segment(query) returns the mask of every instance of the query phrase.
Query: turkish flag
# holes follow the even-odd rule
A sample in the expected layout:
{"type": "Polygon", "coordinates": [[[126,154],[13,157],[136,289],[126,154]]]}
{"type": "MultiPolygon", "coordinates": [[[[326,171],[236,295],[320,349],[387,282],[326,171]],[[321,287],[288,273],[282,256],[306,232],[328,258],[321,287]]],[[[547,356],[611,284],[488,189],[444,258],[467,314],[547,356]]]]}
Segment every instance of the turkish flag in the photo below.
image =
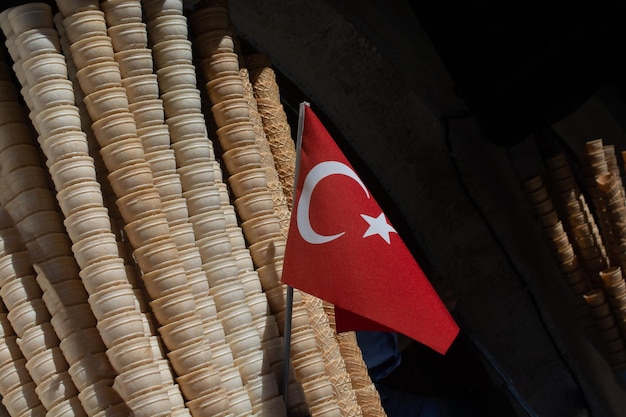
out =
{"type": "Polygon", "coordinates": [[[307,104],[303,103],[300,110],[300,124],[298,133],[301,137],[296,187],[282,275],[283,282],[335,305],[338,331],[359,330],[390,330],[400,332],[444,355],[460,330],[450,314],[400,237],[325,128],[307,104]]]}

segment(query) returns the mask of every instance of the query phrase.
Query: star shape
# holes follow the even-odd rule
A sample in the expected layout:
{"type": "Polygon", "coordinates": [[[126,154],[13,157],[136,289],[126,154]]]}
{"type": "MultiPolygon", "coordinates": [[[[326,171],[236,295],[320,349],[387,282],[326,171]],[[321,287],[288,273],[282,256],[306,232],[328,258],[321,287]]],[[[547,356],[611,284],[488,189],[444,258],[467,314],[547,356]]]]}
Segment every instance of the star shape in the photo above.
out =
{"type": "Polygon", "coordinates": [[[382,211],[378,217],[373,217],[363,214],[360,216],[370,225],[363,235],[363,238],[370,237],[368,236],[378,235],[388,243],[386,244],[390,244],[390,233],[392,232],[397,234],[397,232],[387,221],[383,212],[382,211]]]}

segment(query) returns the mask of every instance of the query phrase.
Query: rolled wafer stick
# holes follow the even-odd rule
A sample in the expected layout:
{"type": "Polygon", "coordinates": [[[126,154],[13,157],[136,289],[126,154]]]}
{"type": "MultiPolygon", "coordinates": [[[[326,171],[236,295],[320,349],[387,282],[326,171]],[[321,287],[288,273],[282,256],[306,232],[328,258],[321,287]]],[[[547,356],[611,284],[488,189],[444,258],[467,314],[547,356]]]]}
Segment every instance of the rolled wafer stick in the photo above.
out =
{"type": "MultiPolygon", "coordinates": [[[[350,381],[350,377],[346,370],[336,338],[334,329],[330,326],[327,315],[323,308],[322,300],[307,294],[302,294],[303,301],[309,316],[311,326],[314,330],[318,346],[322,353],[327,374],[332,382],[335,397],[342,410],[342,415],[350,415],[357,416],[361,415],[361,409],[354,392],[351,388],[346,388],[345,383],[350,381]]],[[[256,107],[256,99],[261,98],[280,103],[280,94],[268,64],[263,56],[252,57],[251,60],[257,68],[262,68],[261,74],[257,74],[257,84],[249,83],[252,87],[252,96],[250,96],[249,87],[244,89],[244,96],[248,96],[249,104],[253,114],[259,113],[256,107]],[[258,58],[261,62],[254,63],[258,58]]],[[[276,194],[281,193],[280,189],[273,192],[277,214],[285,214],[281,217],[282,233],[286,236],[288,232],[290,213],[289,200],[282,191],[282,196],[276,194]]],[[[268,149],[273,155],[267,158],[270,162],[275,160],[271,143],[263,134],[257,140],[260,144],[261,149],[268,149]]],[[[282,166],[287,172],[295,173],[295,150],[292,157],[286,156],[282,166]]],[[[270,167],[266,168],[281,181],[289,181],[289,174],[282,179],[278,171],[278,166],[274,163],[274,171],[270,167]]],[[[260,113],[258,119],[263,127],[263,118],[260,113]]],[[[247,87],[247,82],[243,85],[247,87]]]]}
{"type": "Polygon", "coordinates": [[[269,142],[265,136],[262,119],[258,111],[255,97],[253,87],[249,79],[249,73],[247,68],[241,68],[240,73],[243,80],[244,92],[244,97],[247,101],[250,112],[250,117],[256,136],[255,142],[258,146],[262,161],[262,164],[265,169],[267,177],[268,190],[271,194],[274,201],[275,212],[279,219],[281,225],[281,229],[286,236],[288,230],[291,213],[289,209],[287,199],[280,181],[269,142]]]}
{"type": "Polygon", "coordinates": [[[362,357],[361,352],[356,340],[356,336],[354,332],[345,332],[337,335],[339,348],[344,359],[346,368],[350,376],[353,388],[355,392],[361,411],[364,416],[378,416],[383,417],[387,415],[382,407],[379,395],[368,374],[366,365],[362,357]]]}
{"type": "Polygon", "coordinates": [[[280,95],[274,72],[269,63],[269,59],[261,54],[255,54],[246,58],[246,63],[257,104],[258,111],[262,119],[263,127],[273,155],[276,167],[289,207],[293,204],[293,193],[295,150],[295,144],[291,135],[291,131],[284,110],[280,101],[280,95]]]}

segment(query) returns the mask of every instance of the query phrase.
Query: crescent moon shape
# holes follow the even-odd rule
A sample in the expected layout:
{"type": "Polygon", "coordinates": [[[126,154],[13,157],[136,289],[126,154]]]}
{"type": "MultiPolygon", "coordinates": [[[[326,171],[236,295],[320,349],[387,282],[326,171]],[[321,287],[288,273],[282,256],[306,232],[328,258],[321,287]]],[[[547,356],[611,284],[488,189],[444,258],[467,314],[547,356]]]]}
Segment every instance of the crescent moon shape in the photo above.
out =
{"type": "Polygon", "coordinates": [[[369,192],[363,183],[353,170],[345,164],[335,161],[326,161],[318,164],[311,169],[305,179],[299,201],[296,215],[297,217],[297,227],[303,239],[310,244],[323,244],[334,240],[346,233],[344,232],[332,235],[323,235],[319,234],[312,228],[309,217],[311,196],[317,184],[323,179],[332,175],[343,175],[349,177],[359,184],[369,199],[369,192]]]}

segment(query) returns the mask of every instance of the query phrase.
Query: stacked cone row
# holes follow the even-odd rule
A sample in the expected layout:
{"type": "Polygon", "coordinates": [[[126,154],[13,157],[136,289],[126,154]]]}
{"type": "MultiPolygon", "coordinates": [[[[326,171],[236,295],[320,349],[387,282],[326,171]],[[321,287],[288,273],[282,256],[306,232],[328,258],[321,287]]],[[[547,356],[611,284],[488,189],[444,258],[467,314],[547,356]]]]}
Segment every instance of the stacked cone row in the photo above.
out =
{"type": "MultiPolygon", "coordinates": [[[[295,176],[295,160],[291,156],[296,154],[293,141],[287,139],[292,136],[280,99],[280,91],[269,58],[262,54],[248,55],[246,62],[251,72],[249,76],[246,68],[242,69],[244,77],[244,96],[248,102],[252,122],[258,121],[255,127],[260,127],[256,132],[261,155],[270,154],[266,161],[272,166],[265,171],[269,173],[268,180],[268,188],[274,200],[275,213],[278,217],[283,235],[288,235],[289,222],[293,199],[291,184],[295,176]],[[278,159],[272,158],[275,152],[278,159]]],[[[361,416],[362,411],[341,353],[335,331],[326,312],[332,306],[309,294],[302,293],[303,304],[307,312],[315,334],[317,344],[324,360],[324,365],[333,389],[333,393],[344,416],[361,416]]]]}
{"type": "MultiPolygon", "coordinates": [[[[113,56],[113,60],[92,63],[84,62],[76,74],[86,99],[92,94],[99,95],[92,101],[97,104],[88,109],[94,130],[123,221],[127,238],[134,250],[134,257],[142,272],[141,278],[148,294],[160,334],[169,354],[176,354],[191,343],[200,358],[211,358],[210,346],[204,341],[204,327],[189,286],[187,272],[183,263],[178,257],[178,248],[168,221],[168,214],[180,210],[180,199],[166,200],[171,204],[165,207],[159,190],[154,183],[153,170],[167,174],[175,174],[175,161],[170,150],[146,152],[138,131],[154,125],[163,126],[164,117],[160,101],[155,97],[135,96],[133,104],[123,100],[120,88],[130,96],[121,80],[152,73],[152,60],[147,45],[147,34],[144,23],[135,21],[119,21],[109,6],[107,23],[103,12],[98,10],[97,29],[92,27],[88,33],[99,32],[98,36],[111,38],[112,50],[106,55],[113,56]],[[96,83],[91,74],[104,74],[96,83]]],[[[224,396],[218,395],[221,389],[219,375],[210,362],[202,364],[201,369],[190,368],[183,360],[170,360],[178,384],[192,413],[204,410],[215,414],[226,413],[229,408],[228,402],[224,396]]],[[[119,385],[135,385],[142,390],[126,393],[136,402],[148,402],[161,414],[178,410],[181,415],[188,413],[177,397],[171,395],[173,383],[163,369],[167,362],[159,359],[125,370],[117,379],[134,382],[119,385]]],[[[78,39],[72,39],[66,24],[71,49],[78,39]]],[[[76,16],[84,11],[75,11],[71,16],[76,16]]],[[[147,413],[155,413],[146,408],[147,413]]]]}
{"type": "Polygon", "coordinates": [[[609,145],[604,145],[602,139],[598,139],[586,142],[585,149],[586,163],[584,167],[585,180],[589,185],[590,193],[595,209],[595,213],[597,217],[601,234],[606,247],[606,253],[611,264],[615,265],[619,265],[620,252],[619,245],[620,236],[618,231],[614,230],[615,225],[610,212],[616,207],[608,207],[607,198],[614,198],[623,199],[624,192],[621,180],[621,175],[617,165],[614,147],[609,145]],[[607,195],[609,187],[613,188],[613,194],[619,193],[613,197],[607,195]],[[610,181],[614,184],[608,184],[609,178],[614,178],[610,181]]]}
{"type": "MultiPolygon", "coordinates": [[[[86,66],[91,61],[82,55],[91,53],[88,49],[71,45],[64,27],[64,18],[59,13],[55,17],[61,38],[61,45],[70,69],[67,73],[74,84],[74,91],[87,137],[91,155],[94,159],[97,177],[101,184],[103,197],[111,218],[111,230],[116,236],[120,258],[111,258],[88,267],[80,274],[94,284],[93,292],[101,284],[107,286],[112,283],[132,286],[136,297],[131,308],[131,298],[127,298],[120,312],[104,319],[97,326],[107,347],[107,354],[116,372],[114,387],[136,414],[157,414],[170,407],[174,415],[188,415],[188,411],[184,408],[182,395],[167,366],[161,341],[156,335],[152,311],[148,308],[143,286],[138,278],[139,272],[130,254],[132,247],[123,231],[124,222],[116,205],[116,197],[111,184],[106,178],[108,173],[104,157],[110,165],[110,160],[122,151],[131,152],[126,145],[115,143],[102,150],[91,127],[92,121],[89,111],[96,115],[111,110],[111,98],[105,93],[90,94],[87,99],[80,86],[74,59],[86,66]],[[149,395],[145,388],[150,379],[159,388],[149,395]],[[143,333],[139,331],[139,323],[143,323],[143,333]],[[98,99],[110,102],[104,106],[98,99]],[[127,382],[135,382],[137,377],[139,381],[132,386],[127,382]]],[[[102,14],[95,10],[83,10],[78,16],[88,15],[100,26],[100,31],[93,31],[95,36],[102,36],[102,14]]],[[[99,52],[110,61],[112,44],[110,40],[100,44],[99,52]],[[106,53],[104,46],[110,48],[106,53]]],[[[115,102],[126,104],[118,88],[115,94],[115,102]]],[[[80,41],[74,44],[82,45],[80,41]]]]}
{"type": "MultiPolygon", "coordinates": [[[[37,281],[43,292],[40,302],[42,312],[46,307],[51,316],[50,321],[60,342],[55,344],[52,337],[39,355],[51,357],[45,361],[59,367],[53,373],[33,376],[41,402],[47,410],[71,410],[80,415],[89,412],[95,414],[103,409],[97,396],[110,400],[103,402],[104,407],[119,405],[124,408],[120,398],[110,387],[115,374],[104,352],[104,346],[99,339],[90,344],[91,335],[96,335],[94,313],[87,301],[87,294],[79,276],[78,262],[101,255],[93,252],[93,239],[80,232],[80,221],[71,231],[74,241],[70,242],[57,208],[53,192],[43,186],[47,178],[42,168],[30,172],[39,179],[32,182],[34,188],[23,187],[14,197],[4,195],[1,202],[15,223],[37,272],[37,281]],[[66,363],[53,357],[60,346],[66,363]],[[29,209],[31,222],[23,223],[22,213],[29,209]],[[49,393],[48,387],[56,387],[57,392],[49,393]],[[28,200],[18,205],[15,198],[28,200]],[[86,347],[77,351],[77,346],[86,347]],[[88,342],[82,346],[83,338],[88,342]]],[[[56,90],[54,85],[67,86],[67,68],[64,57],[60,54],[58,35],[54,28],[50,9],[44,5],[34,4],[5,12],[2,24],[8,48],[14,62],[14,69],[22,86],[22,95],[30,109],[30,118],[37,131],[40,145],[47,158],[47,164],[58,195],[71,194],[70,186],[93,180],[95,173],[88,155],[80,153],[87,144],[80,132],[80,116],[72,101],[56,105],[51,104],[50,90],[56,90]],[[72,171],[79,172],[83,175],[70,175],[72,171]]],[[[34,158],[40,155],[29,137],[24,134],[22,146],[8,148],[9,153],[21,147],[27,166],[40,167],[34,158]]],[[[68,197],[60,207],[68,217],[77,202],[68,197]]],[[[9,312],[10,316],[21,316],[19,308],[9,312]]],[[[11,182],[11,173],[3,173],[3,179],[11,182]]],[[[20,332],[20,326],[17,322],[13,328],[20,332]]],[[[40,366],[33,374],[47,368],[40,366]]]]}
{"type": "Polygon", "coordinates": [[[618,372],[626,367],[626,352],[624,348],[626,287],[623,274],[624,256],[624,214],[626,210],[626,201],[614,147],[604,145],[600,138],[586,143],[585,149],[586,163],[583,168],[584,183],[592,203],[588,204],[580,185],[575,179],[569,163],[562,153],[546,159],[548,170],[546,187],[539,175],[523,182],[523,186],[538,218],[544,227],[545,234],[566,280],[573,292],[586,307],[585,311],[589,312],[600,343],[604,348],[608,364],[618,372]]]}
{"type": "MultiPolygon", "coordinates": [[[[143,0],[57,0],[58,14],[45,2],[14,7],[0,14],[0,23],[13,66],[0,74],[2,98],[0,117],[0,195],[1,243],[0,294],[3,304],[0,364],[11,376],[0,383],[0,394],[11,415],[170,416],[292,415],[335,416],[362,415],[355,387],[329,319],[318,299],[295,292],[289,380],[282,381],[286,286],[279,282],[288,224],[295,151],[271,69],[254,72],[272,75],[267,93],[256,94],[255,77],[250,77],[239,52],[226,5],[198,7],[188,16],[196,32],[190,37],[183,1],[143,0]],[[218,143],[212,144],[202,108],[209,101],[218,143]],[[21,106],[11,75],[17,76],[28,111],[21,106]],[[280,123],[266,124],[270,101],[280,123]],[[194,57],[205,80],[200,91],[194,57]],[[280,135],[284,144],[276,148],[270,143],[280,135]]],[[[373,390],[368,377],[356,383],[373,390]]],[[[364,363],[350,362],[363,371],[364,363]]],[[[268,60],[257,58],[267,68],[268,60]]]]}
{"type": "MultiPolygon", "coordinates": [[[[228,233],[232,236],[233,232],[245,233],[245,241],[251,246],[245,250],[253,263],[239,270],[241,274],[256,266],[264,266],[275,257],[279,260],[284,250],[284,243],[272,240],[280,230],[274,221],[274,206],[266,188],[266,175],[261,166],[261,159],[249,119],[248,107],[243,98],[244,90],[237,55],[234,51],[234,40],[227,30],[229,22],[227,10],[221,7],[208,7],[195,12],[190,16],[192,28],[197,27],[199,21],[201,27],[211,29],[201,33],[194,33],[197,54],[206,80],[206,90],[211,100],[213,115],[218,128],[217,135],[223,138],[232,137],[232,144],[227,144],[223,151],[226,156],[222,158],[233,194],[246,194],[246,198],[234,201],[238,216],[241,220],[241,228],[232,224],[227,225],[228,233]],[[253,244],[266,235],[269,241],[253,244]],[[262,222],[255,228],[255,217],[261,218],[262,222]],[[269,254],[267,250],[268,244],[273,253],[269,254]],[[250,235],[254,231],[257,237],[250,235]]],[[[282,338],[265,334],[261,343],[264,350],[267,354],[269,369],[277,381],[282,385],[282,338]]],[[[284,291],[277,287],[274,291],[266,292],[267,297],[264,306],[271,330],[278,332],[274,307],[280,304],[284,307],[284,291]]],[[[296,415],[306,408],[300,387],[296,384],[290,386],[288,410],[296,415]]],[[[269,266],[257,269],[261,284],[273,277],[273,269],[269,266]]],[[[245,246],[232,238],[233,243],[238,243],[232,248],[236,255],[242,253],[245,246]]],[[[280,331],[284,324],[280,321],[280,331]]],[[[263,291],[268,289],[263,284],[263,291]]]]}
{"type": "MultiPolygon", "coordinates": [[[[223,152],[221,156],[228,175],[228,182],[233,192],[235,204],[243,220],[242,227],[250,249],[253,261],[260,272],[263,287],[268,296],[271,311],[276,315],[280,329],[284,327],[286,287],[276,279],[276,275],[266,274],[265,271],[280,268],[284,254],[285,242],[284,232],[272,203],[272,195],[269,189],[253,124],[250,120],[248,103],[244,96],[245,89],[240,74],[240,58],[227,41],[229,24],[227,9],[217,6],[198,8],[191,16],[191,26],[195,36],[203,40],[203,48],[199,51],[200,67],[212,89],[226,91],[228,83],[235,85],[238,77],[239,91],[218,101],[215,92],[209,92],[209,97],[213,96],[211,111],[216,124],[219,143],[223,152]],[[209,26],[200,24],[206,21],[216,21],[218,16],[222,16],[222,23],[209,26]],[[251,209],[265,204],[266,210],[251,209]]],[[[340,410],[324,366],[324,362],[316,343],[315,333],[310,325],[309,317],[298,291],[293,309],[291,355],[295,376],[302,384],[305,399],[312,415],[340,415],[340,410]]],[[[288,408],[293,409],[298,403],[290,403],[288,408]]]]}
{"type": "MultiPolygon", "coordinates": [[[[193,227],[200,254],[200,260],[209,280],[208,292],[215,300],[217,315],[223,325],[222,337],[215,338],[216,349],[231,345],[230,359],[239,370],[239,378],[228,377],[231,382],[227,395],[240,414],[262,412],[279,415],[284,412],[284,406],[278,392],[277,382],[269,367],[272,352],[261,350],[262,342],[280,344],[275,323],[267,314],[266,300],[262,294],[258,276],[255,271],[225,185],[208,134],[202,110],[201,93],[195,78],[190,78],[182,88],[180,84],[172,91],[161,90],[165,106],[166,121],[170,127],[172,146],[175,150],[183,185],[183,195],[186,199],[189,210],[189,219],[193,227]],[[261,385],[271,387],[261,397],[256,387],[261,385]]],[[[165,38],[160,38],[149,31],[153,50],[171,50],[171,56],[161,62],[155,61],[160,85],[168,84],[160,80],[170,71],[178,71],[180,67],[193,69],[191,43],[187,40],[186,23],[185,32],[165,38]],[[175,50],[171,45],[177,35],[182,41],[175,50]]],[[[164,10],[160,16],[148,17],[148,25],[175,25],[184,16],[164,10]]],[[[221,367],[220,372],[229,374],[232,363],[221,367]]]]}
{"type": "Polygon", "coordinates": [[[596,220],[592,214],[586,197],[582,192],[575,179],[569,163],[562,153],[546,160],[547,168],[548,186],[550,193],[554,197],[559,212],[564,221],[564,226],[572,238],[572,244],[584,270],[593,285],[599,285],[598,273],[608,265],[607,251],[596,220]]]}
{"type": "Polygon", "coordinates": [[[614,146],[604,144],[601,138],[587,142],[585,147],[588,164],[586,168],[588,181],[593,180],[592,194],[596,202],[596,212],[599,219],[601,232],[604,239],[610,266],[598,274],[599,282],[592,291],[585,295],[585,300],[590,307],[595,319],[606,348],[609,363],[616,369],[626,369],[626,351],[623,346],[626,339],[624,320],[626,316],[626,297],[623,271],[626,265],[624,251],[626,244],[626,200],[614,146]]]}
{"type": "MultiPolygon", "coordinates": [[[[59,202],[65,216],[68,233],[72,239],[74,255],[80,267],[84,286],[89,292],[89,303],[98,323],[98,329],[103,341],[110,348],[133,337],[150,335],[149,326],[140,311],[135,291],[128,281],[127,271],[119,257],[118,244],[103,203],[93,159],[88,154],[88,145],[80,123],[70,124],[65,121],[58,121],[65,126],[59,128],[73,140],[49,140],[58,147],[59,162],[55,162],[56,154],[47,153],[49,170],[58,174],[53,176],[59,202]],[[57,170],[52,169],[57,166],[61,167],[57,170]]],[[[109,371],[103,372],[108,368],[101,364],[106,358],[103,352],[92,350],[80,363],[71,366],[77,368],[77,375],[94,374],[93,380],[81,381],[78,387],[82,392],[104,384],[94,385],[99,380],[115,381],[120,386],[120,381],[131,376],[120,371],[128,366],[136,366],[135,362],[129,363],[132,355],[106,353],[116,366],[116,372],[108,365],[109,371]]],[[[63,26],[69,28],[64,32],[73,42],[84,38],[84,33],[89,33],[84,27],[84,22],[98,22],[101,11],[89,9],[75,12],[84,14],[79,17],[71,16],[63,18],[63,26]],[[94,19],[85,18],[85,14],[97,15],[94,19]]],[[[127,405],[138,410],[149,400],[138,393],[143,389],[136,384],[131,395],[128,390],[115,390],[124,398],[125,405],[118,396],[119,408],[107,407],[114,404],[102,404],[111,416],[117,409],[117,415],[128,415],[127,405]]],[[[55,120],[65,116],[80,120],[79,110],[67,96],[69,103],[59,105],[58,99],[48,103],[52,111],[64,111],[55,120]]],[[[156,356],[161,358],[159,363],[155,361],[159,374],[172,381],[168,366],[155,346],[156,356]]],[[[74,55],[80,57],[88,46],[74,50],[74,55]]],[[[39,142],[46,139],[45,129],[40,129],[39,142]]],[[[67,69],[58,75],[67,82],[68,74],[67,69]]],[[[85,89],[89,95],[95,91],[85,88],[91,85],[84,81],[85,89]]],[[[50,38],[59,43],[58,38],[52,37],[57,33],[52,29],[50,38]]],[[[93,415],[95,410],[90,409],[84,404],[88,414],[93,415]]],[[[47,22],[47,28],[54,29],[50,18],[47,22]]],[[[51,10],[45,10],[45,14],[51,17],[51,10]]],[[[85,80],[89,74],[83,73],[85,80]]],[[[42,144],[45,153],[47,148],[42,144]]]]}
{"type": "MultiPolygon", "coordinates": [[[[29,348],[18,342],[18,338],[10,321],[7,316],[8,309],[2,300],[0,304],[0,371],[4,377],[0,380],[0,392],[3,404],[11,415],[23,415],[29,412],[34,416],[42,416],[46,415],[46,409],[41,403],[35,390],[36,386],[26,365],[27,361],[21,348],[29,348]]],[[[27,251],[23,248],[19,235],[6,211],[2,209],[0,213],[0,284],[2,289],[0,295],[10,303],[13,307],[30,301],[37,300],[41,303],[41,290],[35,280],[35,274],[32,268],[27,251]],[[23,290],[17,289],[23,281],[25,285],[23,290]],[[25,259],[21,262],[14,262],[14,259],[25,259]],[[16,289],[11,291],[12,287],[16,289]]],[[[51,374],[67,373],[67,364],[57,346],[55,353],[62,363],[61,368],[52,368],[51,374]]],[[[51,344],[59,345],[55,332],[48,329],[47,336],[52,338],[51,344]]],[[[40,328],[44,334],[43,325],[34,325],[32,328],[40,328]]],[[[26,352],[27,355],[33,356],[34,352],[26,352]]],[[[53,364],[55,361],[44,361],[53,364]]],[[[29,310],[35,312],[34,307],[29,310]]],[[[50,326],[49,320],[46,324],[50,326]]]]}
{"type": "Polygon", "coordinates": [[[566,282],[574,294],[581,296],[590,289],[586,273],[579,260],[579,255],[575,252],[571,239],[558,215],[551,198],[541,176],[536,176],[527,180],[523,184],[527,197],[533,208],[536,216],[541,222],[544,234],[566,282]]]}
{"type": "Polygon", "coordinates": [[[274,156],[276,169],[289,207],[293,204],[293,187],[289,185],[294,183],[294,175],[293,162],[295,158],[295,149],[286,115],[280,101],[280,94],[275,75],[268,57],[262,54],[254,54],[247,57],[246,64],[250,72],[249,76],[253,86],[255,99],[266,137],[274,156]]]}
{"type": "MultiPolygon", "coordinates": [[[[584,298],[596,322],[607,356],[608,363],[613,367],[617,369],[623,369],[626,358],[626,350],[624,346],[624,340],[621,334],[621,330],[617,323],[615,316],[612,312],[604,290],[600,288],[591,291],[585,294],[584,298]]],[[[619,274],[621,279],[621,271],[619,267],[615,267],[603,273],[607,280],[609,275],[619,274]]]]}

